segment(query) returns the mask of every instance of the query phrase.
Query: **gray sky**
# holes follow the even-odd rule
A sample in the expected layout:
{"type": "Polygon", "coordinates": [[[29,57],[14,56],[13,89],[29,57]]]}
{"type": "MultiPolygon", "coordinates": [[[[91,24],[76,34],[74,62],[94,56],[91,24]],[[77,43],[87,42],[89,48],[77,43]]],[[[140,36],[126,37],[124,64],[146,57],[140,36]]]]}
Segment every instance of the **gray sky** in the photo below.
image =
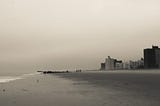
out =
{"type": "Polygon", "coordinates": [[[8,65],[15,69],[21,67],[22,69],[28,67],[33,68],[53,68],[58,69],[91,68],[99,68],[99,63],[104,61],[104,58],[109,55],[116,58],[125,60],[126,61],[130,59],[134,60],[138,59],[142,57],[142,52],[143,48],[150,47],[152,44],[160,46],[160,1],[158,0],[0,0],[0,59],[1,69],[8,69],[8,65]]]}

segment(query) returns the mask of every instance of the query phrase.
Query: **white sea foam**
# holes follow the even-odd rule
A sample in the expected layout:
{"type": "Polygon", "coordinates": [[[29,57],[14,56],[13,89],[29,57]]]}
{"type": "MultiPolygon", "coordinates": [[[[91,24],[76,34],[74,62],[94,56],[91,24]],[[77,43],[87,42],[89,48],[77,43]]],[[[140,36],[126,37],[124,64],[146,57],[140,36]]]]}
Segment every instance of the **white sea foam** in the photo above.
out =
{"type": "Polygon", "coordinates": [[[10,82],[16,80],[23,79],[27,77],[39,74],[40,73],[32,73],[28,74],[24,74],[20,76],[0,76],[0,83],[5,83],[10,82]]]}
{"type": "Polygon", "coordinates": [[[20,77],[24,77],[22,78],[27,77],[31,76],[36,75],[41,73],[36,73],[38,72],[34,73],[24,74],[20,77]]]}
{"type": "Polygon", "coordinates": [[[7,76],[4,76],[0,77],[0,83],[4,83],[16,80],[21,79],[23,78],[19,77],[15,77],[7,76]]]}

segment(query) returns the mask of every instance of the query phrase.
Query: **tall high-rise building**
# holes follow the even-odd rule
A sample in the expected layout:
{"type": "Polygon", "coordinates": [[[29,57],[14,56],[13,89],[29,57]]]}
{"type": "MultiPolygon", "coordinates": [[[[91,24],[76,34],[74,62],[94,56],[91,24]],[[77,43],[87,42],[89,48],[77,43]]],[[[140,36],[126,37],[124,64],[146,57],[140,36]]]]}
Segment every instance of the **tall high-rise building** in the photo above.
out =
{"type": "Polygon", "coordinates": [[[111,58],[109,55],[107,59],[106,57],[105,64],[105,70],[118,70],[123,69],[123,62],[120,60],[119,62],[117,59],[111,58]]]}
{"type": "Polygon", "coordinates": [[[115,65],[115,59],[114,59],[109,56],[108,57],[107,59],[106,57],[105,64],[105,70],[114,70],[115,68],[114,69],[115,65]]]}
{"type": "Polygon", "coordinates": [[[150,48],[144,49],[144,67],[147,69],[156,69],[160,68],[160,48],[157,46],[152,46],[152,48],[150,48]]]}

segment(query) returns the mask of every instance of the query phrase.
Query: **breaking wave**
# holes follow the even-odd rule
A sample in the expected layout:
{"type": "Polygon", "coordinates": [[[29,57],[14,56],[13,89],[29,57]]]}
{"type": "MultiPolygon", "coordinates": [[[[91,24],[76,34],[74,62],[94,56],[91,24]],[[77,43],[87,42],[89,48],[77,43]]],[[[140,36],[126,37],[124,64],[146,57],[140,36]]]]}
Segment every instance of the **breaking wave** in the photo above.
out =
{"type": "Polygon", "coordinates": [[[24,74],[20,76],[0,76],[0,83],[5,83],[10,82],[16,80],[22,79],[32,76],[39,74],[40,73],[32,73],[28,74],[24,74]]]}

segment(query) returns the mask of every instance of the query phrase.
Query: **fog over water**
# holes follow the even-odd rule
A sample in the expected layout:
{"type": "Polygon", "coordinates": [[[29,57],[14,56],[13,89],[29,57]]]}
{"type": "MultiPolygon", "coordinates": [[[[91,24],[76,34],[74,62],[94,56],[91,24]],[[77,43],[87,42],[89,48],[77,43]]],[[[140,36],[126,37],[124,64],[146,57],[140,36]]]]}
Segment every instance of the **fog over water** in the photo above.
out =
{"type": "Polygon", "coordinates": [[[0,0],[0,52],[0,71],[5,73],[9,72],[29,72],[36,71],[39,69],[73,69],[77,68],[90,69],[95,69],[99,68],[99,63],[103,62],[104,58],[110,55],[115,58],[122,59],[126,61],[130,59],[135,60],[140,58],[144,55],[142,52],[143,48],[149,47],[153,44],[156,45],[160,45],[159,41],[160,37],[160,1],[156,0],[86,0],[19,0],[0,0]]]}

